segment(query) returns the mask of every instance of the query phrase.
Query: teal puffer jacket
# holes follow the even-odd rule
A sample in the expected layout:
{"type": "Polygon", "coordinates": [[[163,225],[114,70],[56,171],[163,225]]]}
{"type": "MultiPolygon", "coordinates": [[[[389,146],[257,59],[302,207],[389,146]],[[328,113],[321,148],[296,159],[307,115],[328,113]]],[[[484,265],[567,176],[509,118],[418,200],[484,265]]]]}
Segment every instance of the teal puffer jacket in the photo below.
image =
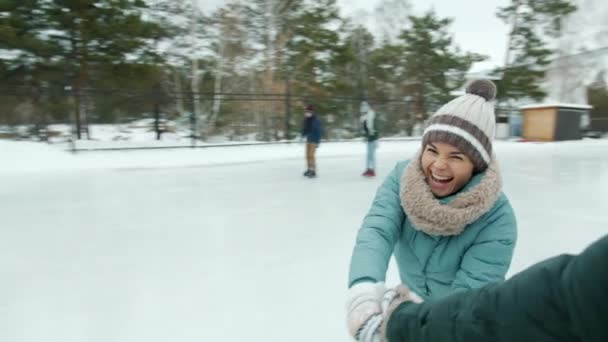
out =
{"type": "MultiPolygon", "coordinates": [[[[390,258],[393,254],[398,265],[401,281],[425,300],[441,298],[456,291],[482,287],[486,284],[503,280],[511,262],[517,234],[517,227],[514,212],[506,196],[501,192],[491,208],[457,235],[433,235],[415,228],[402,207],[400,195],[402,176],[409,161],[405,161],[398,164],[380,187],[359,231],[351,260],[349,280],[349,286],[362,281],[384,281],[390,258]]],[[[447,204],[478,185],[486,175],[484,171],[474,176],[464,188],[455,194],[440,200],[441,204],[447,204]]]]}

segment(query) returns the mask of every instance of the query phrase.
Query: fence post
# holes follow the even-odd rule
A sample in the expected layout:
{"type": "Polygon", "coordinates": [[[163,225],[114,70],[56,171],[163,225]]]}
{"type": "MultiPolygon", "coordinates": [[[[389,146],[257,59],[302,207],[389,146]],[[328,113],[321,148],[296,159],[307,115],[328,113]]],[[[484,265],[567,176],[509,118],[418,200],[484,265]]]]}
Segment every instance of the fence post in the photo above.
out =
{"type": "Polygon", "coordinates": [[[287,92],[285,96],[286,117],[285,122],[285,139],[287,140],[291,140],[291,129],[290,125],[291,115],[290,85],[289,79],[287,82],[287,92]]]}
{"type": "Polygon", "coordinates": [[[196,117],[193,111],[190,111],[190,115],[189,119],[190,125],[191,135],[190,133],[191,139],[191,146],[193,149],[196,145],[196,138],[195,134],[196,126],[196,117]]]}
{"type": "Polygon", "coordinates": [[[190,121],[191,139],[191,146],[192,148],[196,147],[197,129],[197,105],[193,102],[195,101],[199,101],[199,96],[194,93],[192,93],[193,108],[190,112],[189,123],[190,121]]]}
{"type": "Polygon", "coordinates": [[[160,123],[160,112],[158,100],[157,101],[155,98],[153,107],[154,115],[154,127],[156,134],[156,140],[161,140],[162,131],[160,123]]]}
{"type": "MultiPolygon", "coordinates": [[[[76,109],[74,118],[75,122],[72,124],[70,124],[70,136],[68,141],[70,146],[70,150],[72,153],[76,153],[76,146],[74,136],[75,132],[79,138],[79,132],[78,134],[79,127],[78,122],[78,112],[76,109]]],[[[67,93],[68,98],[67,99],[68,107],[68,111],[74,110],[74,103],[75,103],[72,91],[72,87],[69,85],[65,85],[64,89],[67,93]]],[[[73,115],[68,115],[68,123],[71,116],[73,115]]]]}

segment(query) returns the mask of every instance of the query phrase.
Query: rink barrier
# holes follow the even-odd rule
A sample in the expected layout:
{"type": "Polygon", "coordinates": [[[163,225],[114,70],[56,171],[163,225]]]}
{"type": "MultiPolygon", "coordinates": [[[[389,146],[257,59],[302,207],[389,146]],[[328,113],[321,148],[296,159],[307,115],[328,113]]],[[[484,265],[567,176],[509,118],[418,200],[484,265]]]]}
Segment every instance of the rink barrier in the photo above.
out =
{"type": "MultiPolygon", "coordinates": [[[[120,151],[139,150],[156,150],[179,149],[206,148],[238,147],[247,146],[287,145],[294,144],[304,144],[304,142],[296,141],[276,141],[274,142],[255,142],[233,143],[201,144],[191,145],[146,146],[120,147],[88,147],[79,148],[73,143],[69,143],[70,147],[66,150],[73,153],[84,152],[120,151]]],[[[390,142],[391,141],[417,141],[421,140],[421,137],[396,137],[392,138],[382,138],[378,141],[390,142]]],[[[362,140],[344,139],[336,139],[334,140],[322,140],[321,144],[332,143],[359,142],[362,140]]]]}

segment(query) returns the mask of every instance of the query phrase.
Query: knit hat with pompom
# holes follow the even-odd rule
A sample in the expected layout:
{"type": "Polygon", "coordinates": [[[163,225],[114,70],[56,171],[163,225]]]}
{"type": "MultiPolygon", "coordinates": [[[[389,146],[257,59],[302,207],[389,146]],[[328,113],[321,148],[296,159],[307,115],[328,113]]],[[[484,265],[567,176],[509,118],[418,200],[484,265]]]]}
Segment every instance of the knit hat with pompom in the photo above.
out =
{"type": "Polygon", "coordinates": [[[485,170],[492,159],[492,144],[495,134],[495,122],[494,101],[496,94],[496,86],[492,81],[483,79],[471,82],[466,88],[466,93],[452,100],[444,105],[431,117],[423,134],[422,144],[423,148],[429,143],[442,142],[450,144],[458,148],[471,159],[477,172],[485,170]]]}

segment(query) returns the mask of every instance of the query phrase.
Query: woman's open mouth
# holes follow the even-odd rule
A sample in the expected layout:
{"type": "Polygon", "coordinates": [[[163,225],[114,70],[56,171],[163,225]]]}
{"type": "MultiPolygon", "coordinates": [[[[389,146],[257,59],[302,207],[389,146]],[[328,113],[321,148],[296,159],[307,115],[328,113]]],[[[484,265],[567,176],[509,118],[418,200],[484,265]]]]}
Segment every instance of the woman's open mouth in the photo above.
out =
{"type": "Polygon", "coordinates": [[[441,184],[445,184],[451,182],[454,178],[455,177],[443,176],[437,175],[431,172],[430,174],[433,181],[441,184]]]}

